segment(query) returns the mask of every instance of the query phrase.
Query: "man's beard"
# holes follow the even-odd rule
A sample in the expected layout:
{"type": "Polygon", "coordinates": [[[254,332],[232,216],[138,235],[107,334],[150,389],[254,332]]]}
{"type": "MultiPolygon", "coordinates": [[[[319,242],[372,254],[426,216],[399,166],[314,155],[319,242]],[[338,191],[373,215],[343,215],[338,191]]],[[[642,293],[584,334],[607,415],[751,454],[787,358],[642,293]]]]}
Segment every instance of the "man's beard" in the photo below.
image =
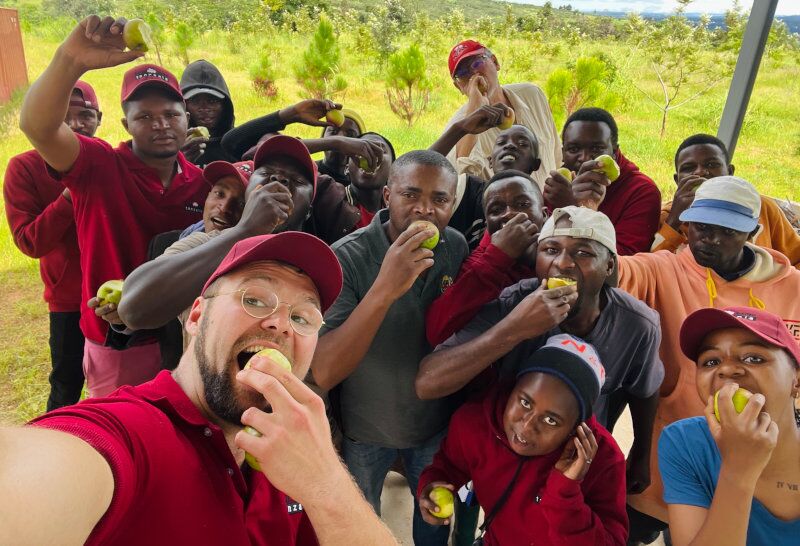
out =
{"type": "Polygon", "coordinates": [[[200,324],[199,332],[195,344],[195,356],[200,372],[203,385],[205,401],[211,411],[219,418],[236,425],[241,425],[241,417],[246,408],[240,407],[236,400],[235,387],[227,368],[220,372],[215,371],[213,364],[206,354],[205,345],[207,323],[204,318],[200,324]]]}

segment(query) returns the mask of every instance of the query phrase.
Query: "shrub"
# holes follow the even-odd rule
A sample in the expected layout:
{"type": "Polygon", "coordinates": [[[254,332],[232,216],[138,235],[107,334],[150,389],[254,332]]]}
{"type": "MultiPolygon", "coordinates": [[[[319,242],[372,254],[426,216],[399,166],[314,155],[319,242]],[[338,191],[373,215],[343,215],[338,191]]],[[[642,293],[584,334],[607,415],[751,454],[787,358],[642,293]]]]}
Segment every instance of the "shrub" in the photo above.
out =
{"type": "Polygon", "coordinates": [[[258,60],[250,68],[249,73],[254,88],[257,94],[269,98],[275,97],[277,93],[276,80],[276,74],[271,61],[268,45],[261,48],[262,52],[258,60]]]}

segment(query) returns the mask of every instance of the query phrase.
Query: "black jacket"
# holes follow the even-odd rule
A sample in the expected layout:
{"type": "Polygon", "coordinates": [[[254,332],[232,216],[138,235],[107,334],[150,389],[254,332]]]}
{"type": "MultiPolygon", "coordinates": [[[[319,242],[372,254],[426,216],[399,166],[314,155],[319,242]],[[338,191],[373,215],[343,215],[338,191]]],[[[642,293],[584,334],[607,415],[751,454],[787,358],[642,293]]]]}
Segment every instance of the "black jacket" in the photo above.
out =
{"type": "Polygon", "coordinates": [[[235,119],[234,108],[228,87],[220,71],[210,62],[203,60],[199,60],[189,64],[182,75],[180,83],[181,90],[184,94],[189,91],[196,88],[208,88],[216,91],[224,95],[223,104],[223,111],[218,124],[211,132],[211,137],[206,146],[206,151],[193,163],[202,167],[214,161],[221,160],[232,162],[238,161],[238,158],[228,153],[222,148],[221,141],[223,136],[233,128],[235,119]]]}

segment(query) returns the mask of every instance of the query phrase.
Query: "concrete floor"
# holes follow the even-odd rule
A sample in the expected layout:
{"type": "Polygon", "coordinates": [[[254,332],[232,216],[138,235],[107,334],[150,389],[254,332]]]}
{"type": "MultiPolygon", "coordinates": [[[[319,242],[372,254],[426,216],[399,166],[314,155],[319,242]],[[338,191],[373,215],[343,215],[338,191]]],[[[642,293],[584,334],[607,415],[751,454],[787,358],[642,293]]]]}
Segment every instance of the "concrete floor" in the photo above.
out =
{"type": "MultiPolygon", "coordinates": [[[[405,478],[399,474],[390,471],[385,482],[381,498],[381,504],[382,518],[403,545],[413,546],[411,524],[413,509],[412,498],[405,478]]],[[[633,436],[631,422],[629,413],[626,409],[616,426],[614,436],[623,452],[627,453],[631,446],[633,436]]],[[[652,546],[664,546],[663,541],[659,538],[652,546]]]]}

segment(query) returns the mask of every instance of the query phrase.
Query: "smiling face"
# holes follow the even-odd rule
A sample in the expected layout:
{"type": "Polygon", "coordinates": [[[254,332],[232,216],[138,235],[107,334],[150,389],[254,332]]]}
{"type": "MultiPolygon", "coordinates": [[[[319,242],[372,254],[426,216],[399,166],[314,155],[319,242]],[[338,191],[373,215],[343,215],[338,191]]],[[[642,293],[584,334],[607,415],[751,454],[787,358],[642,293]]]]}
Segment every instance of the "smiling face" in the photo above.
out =
{"type": "Polygon", "coordinates": [[[490,184],[485,191],[483,201],[488,233],[492,234],[499,230],[512,218],[519,212],[526,214],[531,222],[541,229],[546,217],[546,209],[543,204],[543,199],[540,191],[528,180],[518,176],[498,180],[490,184]]]}
{"type": "Polygon", "coordinates": [[[453,173],[439,166],[419,164],[408,164],[400,170],[393,173],[391,183],[384,190],[384,197],[390,214],[389,229],[389,238],[393,241],[415,221],[426,220],[431,222],[443,233],[451,218],[455,201],[456,178],[453,173]]]}
{"type": "Polygon", "coordinates": [[[719,273],[733,272],[739,269],[743,258],[743,247],[752,234],[719,226],[694,222],[686,222],[688,244],[697,263],[702,266],[710,268],[719,273]]]}
{"type": "Polygon", "coordinates": [[[176,156],[185,142],[188,125],[188,117],[183,103],[175,98],[156,89],[145,89],[135,94],[133,99],[123,104],[124,113],[123,124],[132,138],[134,154],[142,158],[153,158],[162,159],[176,156]]]}
{"type": "Polygon", "coordinates": [[[538,142],[532,132],[526,127],[519,125],[515,125],[500,133],[496,139],[490,159],[490,165],[495,173],[505,170],[517,170],[529,174],[539,169],[541,162],[539,158],[538,142]]]}
{"type": "Polygon", "coordinates": [[[220,120],[223,111],[224,105],[223,99],[218,98],[206,93],[201,93],[186,100],[186,108],[190,116],[190,124],[193,126],[202,126],[208,128],[211,132],[215,129],[220,120]]]}
{"type": "Polygon", "coordinates": [[[300,231],[310,209],[314,191],[313,182],[306,171],[298,162],[286,157],[276,158],[264,160],[259,167],[255,169],[250,178],[245,195],[245,199],[249,198],[250,194],[257,188],[275,181],[279,182],[288,188],[292,196],[293,206],[292,213],[286,222],[277,227],[274,233],[285,231],[300,231]]]}
{"type": "Polygon", "coordinates": [[[249,407],[267,408],[267,403],[260,393],[236,381],[235,377],[252,355],[264,348],[274,348],[284,354],[292,364],[292,373],[303,380],[309,369],[319,334],[300,336],[292,329],[289,307],[311,302],[319,308],[319,295],[311,279],[294,267],[278,262],[254,262],[222,277],[209,288],[204,296],[195,300],[186,328],[193,337],[189,348],[197,361],[202,381],[205,401],[215,416],[239,426],[242,412],[249,407]],[[274,292],[281,303],[276,311],[266,318],[258,319],[247,314],[241,304],[241,293],[236,291],[256,287],[274,292]]]}
{"type": "Polygon", "coordinates": [[[206,233],[216,230],[222,230],[236,225],[241,217],[244,206],[244,200],[245,188],[241,180],[232,176],[227,176],[216,181],[205,201],[203,213],[203,220],[206,233]]]}
{"type": "Polygon", "coordinates": [[[587,121],[573,121],[564,129],[562,149],[563,155],[563,165],[572,171],[578,172],[582,164],[604,154],[614,157],[616,150],[613,144],[611,128],[605,122],[587,121]]]}
{"type": "Polygon", "coordinates": [[[698,351],[696,374],[696,384],[698,393],[704,401],[728,383],[735,383],[753,393],[762,393],[766,399],[764,410],[778,423],[794,422],[794,402],[793,393],[800,389],[800,370],[787,351],[770,344],[745,328],[727,328],[713,331],[706,336],[698,351]]]}
{"type": "Polygon", "coordinates": [[[508,398],[503,416],[503,428],[507,439],[513,451],[521,456],[538,456],[547,454],[559,449],[574,431],[578,423],[579,413],[578,401],[564,382],[552,375],[532,371],[520,377],[508,398]]]}
{"type": "MultiPolygon", "coordinates": [[[[536,275],[540,280],[553,277],[569,278],[577,281],[578,299],[568,315],[571,317],[579,313],[587,300],[595,301],[605,282],[614,269],[614,258],[612,253],[600,243],[589,239],[566,236],[556,236],[547,238],[539,242],[536,260],[536,275]]],[[[556,228],[567,228],[573,226],[569,217],[562,217],[556,224],[556,228]]]]}

